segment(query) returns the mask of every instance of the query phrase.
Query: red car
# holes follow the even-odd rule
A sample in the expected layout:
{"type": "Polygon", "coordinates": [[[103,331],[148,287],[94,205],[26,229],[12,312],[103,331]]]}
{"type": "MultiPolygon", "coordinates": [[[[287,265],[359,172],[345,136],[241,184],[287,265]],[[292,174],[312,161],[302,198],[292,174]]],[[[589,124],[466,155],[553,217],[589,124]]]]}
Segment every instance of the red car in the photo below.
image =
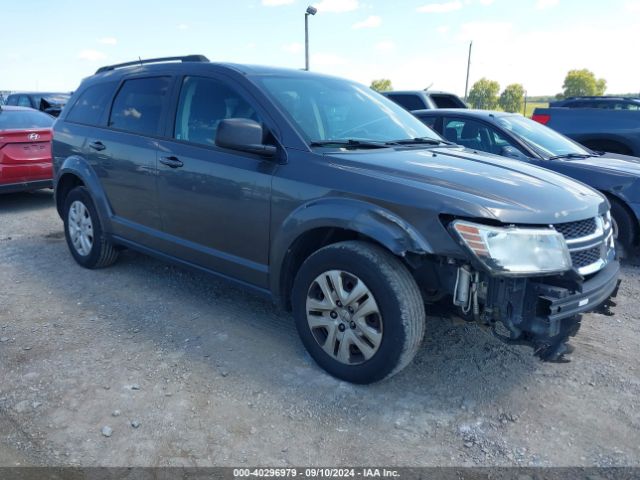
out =
{"type": "Polygon", "coordinates": [[[34,190],[52,187],[51,128],[55,119],[49,115],[30,108],[7,106],[0,106],[0,193],[34,190]]]}

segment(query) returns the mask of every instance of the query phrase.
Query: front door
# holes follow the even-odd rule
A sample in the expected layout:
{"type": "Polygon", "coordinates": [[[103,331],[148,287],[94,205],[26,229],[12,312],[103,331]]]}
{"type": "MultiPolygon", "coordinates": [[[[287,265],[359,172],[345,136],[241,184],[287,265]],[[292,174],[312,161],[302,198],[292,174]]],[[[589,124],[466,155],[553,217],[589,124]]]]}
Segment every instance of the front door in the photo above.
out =
{"type": "Polygon", "coordinates": [[[278,163],[256,155],[217,148],[215,144],[216,131],[221,120],[227,118],[249,118],[261,121],[250,99],[224,80],[193,76],[182,80],[171,141],[160,141],[158,153],[158,185],[159,207],[168,253],[179,258],[260,287],[268,286],[268,261],[271,181],[278,163]]]}

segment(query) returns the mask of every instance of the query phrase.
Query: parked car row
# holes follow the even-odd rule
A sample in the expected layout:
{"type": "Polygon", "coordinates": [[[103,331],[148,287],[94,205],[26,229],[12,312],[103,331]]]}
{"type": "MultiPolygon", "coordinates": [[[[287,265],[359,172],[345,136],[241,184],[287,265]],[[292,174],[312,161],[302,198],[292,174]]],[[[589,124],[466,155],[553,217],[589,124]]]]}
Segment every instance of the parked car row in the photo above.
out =
{"type": "MultiPolygon", "coordinates": [[[[530,345],[543,360],[560,361],[571,349],[566,341],[579,330],[582,312],[609,309],[618,289],[619,264],[615,256],[614,229],[608,200],[594,189],[532,163],[482,152],[485,133],[460,123],[441,128],[444,138],[394,102],[357,83],[305,71],[211,63],[202,55],[140,61],[103,67],[81,83],[54,125],[53,148],[55,200],[72,256],[84,268],[103,268],[115,262],[121,249],[130,248],[229,280],[270,298],[292,311],[302,342],[319,365],[336,377],[361,384],[381,380],[405,368],[417,351],[425,331],[425,306],[439,301],[454,314],[489,327],[501,341],[530,345]]],[[[506,154],[511,151],[494,136],[487,151],[506,154]]]]}
{"type": "Polygon", "coordinates": [[[5,98],[5,104],[11,106],[16,106],[32,108],[49,114],[55,117],[59,115],[62,109],[70,97],[70,93],[32,92],[14,92],[5,98]]]}

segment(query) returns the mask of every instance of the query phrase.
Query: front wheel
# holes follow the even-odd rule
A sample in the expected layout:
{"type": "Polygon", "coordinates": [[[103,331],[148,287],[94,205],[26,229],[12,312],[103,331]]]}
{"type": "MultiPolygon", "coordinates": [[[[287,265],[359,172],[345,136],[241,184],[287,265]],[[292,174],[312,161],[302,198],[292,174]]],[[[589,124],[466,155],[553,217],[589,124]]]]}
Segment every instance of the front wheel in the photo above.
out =
{"type": "Polygon", "coordinates": [[[310,354],[320,366],[335,377],[354,383],[366,384],[381,380],[398,372],[411,362],[419,347],[425,330],[425,311],[420,290],[408,270],[395,256],[378,246],[361,241],[348,241],[327,246],[312,254],[303,264],[296,277],[292,294],[292,300],[296,326],[303,343],[310,354]]]}
{"type": "Polygon", "coordinates": [[[69,249],[76,262],[82,266],[90,269],[106,267],[115,262],[118,256],[118,252],[112,244],[106,239],[92,199],[86,187],[76,187],[66,196],[63,213],[65,236],[69,249]]]}
{"type": "Polygon", "coordinates": [[[618,257],[624,259],[633,249],[637,232],[636,231],[637,220],[629,213],[623,204],[616,200],[610,199],[613,233],[618,257]]]}

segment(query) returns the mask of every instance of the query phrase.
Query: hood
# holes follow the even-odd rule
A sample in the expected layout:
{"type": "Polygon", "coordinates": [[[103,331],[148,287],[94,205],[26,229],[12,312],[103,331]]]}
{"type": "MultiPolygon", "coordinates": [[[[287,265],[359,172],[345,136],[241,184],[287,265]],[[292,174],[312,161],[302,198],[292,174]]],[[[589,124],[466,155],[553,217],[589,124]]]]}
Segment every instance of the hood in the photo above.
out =
{"type": "Polygon", "coordinates": [[[422,149],[409,148],[401,149],[362,150],[327,154],[340,163],[338,167],[401,184],[417,191],[418,199],[424,199],[425,207],[439,208],[441,214],[476,216],[497,220],[503,223],[526,224],[549,224],[576,221],[592,217],[605,212],[608,207],[606,199],[596,191],[585,185],[562,175],[515,160],[488,154],[477,153],[460,148],[440,148],[422,149]]]}
{"type": "Polygon", "coordinates": [[[591,169],[597,169],[609,172],[640,177],[640,158],[612,153],[605,153],[604,155],[585,158],[583,159],[570,159],[562,160],[575,165],[579,165],[587,167],[591,169]]]}

